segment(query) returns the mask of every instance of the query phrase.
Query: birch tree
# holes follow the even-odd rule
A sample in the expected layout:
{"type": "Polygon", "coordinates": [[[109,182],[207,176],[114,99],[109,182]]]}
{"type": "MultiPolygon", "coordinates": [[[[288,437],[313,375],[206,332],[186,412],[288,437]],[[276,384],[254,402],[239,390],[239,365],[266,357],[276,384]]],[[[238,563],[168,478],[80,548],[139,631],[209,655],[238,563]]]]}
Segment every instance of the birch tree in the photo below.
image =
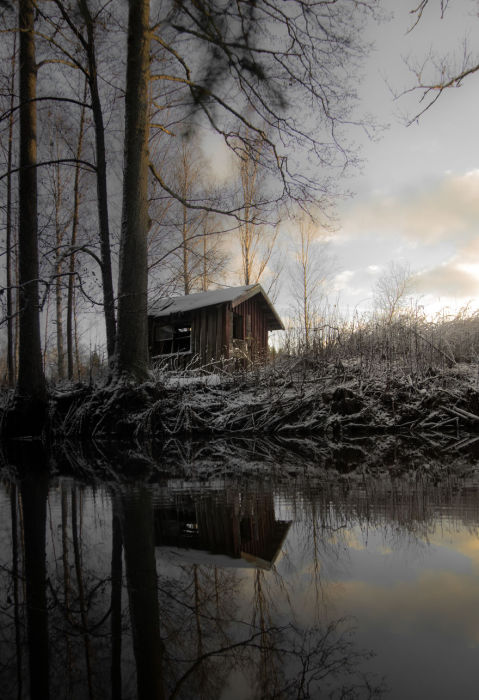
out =
{"type": "Polygon", "coordinates": [[[254,138],[246,141],[239,155],[240,194],[242,206],[238,228],[238,239],[240,244],[242,268],[241,277],[244,286],[260,282],[267,268],[273,253],[278,233],[278,227],[264,222],[261,217],[266,214],[262,209],[262,203],[266,198],[260,186],[261,170],[260,159],[263,146],[263,139],[254,138]]]}
{"type": "MultiPolygon", "coordinates": [[[[199,234],[207,217],[207,211],[191,211],[185,203],[181,203],[179,221],[175,224],[180,236],[180,242],[177,253],[174,257],[178,259],[179,263],[181,284],[183,293],[187,295],[193,291],[196,279],[200,273],[200,255],[199,248],[200,238],[199,234]]],[[[200,169],[206,167],[198,155],[194,156],[186,141],[182,141],[177,160],[176,174],[178,191],[184,200],[192,199],[200,181],[200,169]]]]}
{"type": "Polygon", "coordinates": [[[219,204],[220,196],[213,186],[209,164],[198,145],[191,140],[182,139],[169,149],[168,159],[156,165],[157,169],[173,172],[175,190],[181,195],[183,203],[168,195],[156,200],[157,186],[150,198],[150,217],[152,221],[149,239],[149,270],[152,274],[150,288],[174,290],[186,295],[198,290],[206,291],[211,283],[219,280],[227,258],[222,245],[223,234],[219,217],[205,209],[190,209],[186,201],[199,201],[219,204]]]}
{"type": "Polygon", "coordinates": [[[332,262],[327,243],[315,224],[308,218],[302,217],[298,223],[297,229],[293,235],[293,259],[290,267],[291,285],[291,293],[294,300],[294,315],[299,323],[305,350],[310,349],[315,328],[320,321],[320,307],[326,296],[325,284],[331,274],[332,262]]]}

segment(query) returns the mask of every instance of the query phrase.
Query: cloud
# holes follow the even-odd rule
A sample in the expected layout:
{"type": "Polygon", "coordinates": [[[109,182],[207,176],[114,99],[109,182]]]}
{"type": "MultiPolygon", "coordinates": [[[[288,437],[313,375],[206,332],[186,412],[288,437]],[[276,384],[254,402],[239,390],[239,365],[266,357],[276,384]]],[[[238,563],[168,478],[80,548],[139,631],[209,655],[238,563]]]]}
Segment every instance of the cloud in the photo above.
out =
{"type": "Polygon", "coordinates": [[[333,284],[334,288],[339,290],[348,285],[356,273],[352,270],[344,270],[334,276],[333,280],[333,284]]]}
{"type": "Polygon", "coordinates": [[[361,201],[353,202],[343,217],[343,226],[338,236],[337,249],[348,272],[344,277],[338,276],[335,280],[335,289],[342,289],[350,297],[369,293],[376,277],[391,260],[404,260],[415,271],[415,292],[422,297],[447,299],[451,303],[463,303],[479,297],[479,169],[459,175],[444,171],[438,178],[396,192],[377,191],[361,201]]]}
{"type": "Polygon", "coordinates": [[[477,235],[477,226],[479,219],[479,169],[461,175],[443,174],[441,178],[423,185],[403,190],[397,194],[375,193],[366,201],[356,202],[351,205],[343,219],[343,233],[346,237],[376,234],[402,236],[423,243],[430,243],[453,240],[460,243],[465,243],[474,239],[477,235]]]}
{"type": "Polygon", "coordinates": [[[456,260],[455,262],[451,262],[417,274],[414,279],[415,285],[415,289],[418,293],[435,294],[441,296],[465,298],[470,298],[479,296],[479,277],[467,269],[467,267],[456,260]]]}

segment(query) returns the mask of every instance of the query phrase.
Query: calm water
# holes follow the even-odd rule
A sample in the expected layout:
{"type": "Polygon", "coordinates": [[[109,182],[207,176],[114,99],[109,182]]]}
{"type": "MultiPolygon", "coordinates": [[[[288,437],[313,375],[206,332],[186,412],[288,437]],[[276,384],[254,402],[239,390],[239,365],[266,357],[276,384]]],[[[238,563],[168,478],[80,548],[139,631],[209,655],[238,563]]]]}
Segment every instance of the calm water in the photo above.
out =
{"type": "Polygon", "coordinates": [[[479,661],[479,480],[451,478],[435,485],[406,475],[399,478],[355,479],[349,477],[313,485],[303,480],[287,485],[263,479],[257,482],[219,479],[205,484],[179,480],[136,486],[89,486],[66,477],[4,480],[0,487],[0,695],[3,700],[31,697],[75,698],[200,698],[232,700],[255,698],[477,698],[477,669],[479,661]]]}

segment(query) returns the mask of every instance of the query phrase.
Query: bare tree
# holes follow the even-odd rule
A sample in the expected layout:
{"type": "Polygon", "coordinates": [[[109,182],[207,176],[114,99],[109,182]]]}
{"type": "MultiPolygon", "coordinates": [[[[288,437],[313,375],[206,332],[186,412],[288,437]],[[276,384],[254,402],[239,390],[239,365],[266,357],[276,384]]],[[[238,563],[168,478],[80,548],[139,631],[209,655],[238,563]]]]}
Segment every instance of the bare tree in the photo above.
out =
{"type": "MultiPolygon", "coordinates": [[[[54,238],[52,247],[54,259],[52,274],[55,298],[55,322],[57,373],[59,381],[65,378],[65,359],[63,326],[64,306],[64,288],[66,272],[65,259],[65,238],[67,229],[69,225],[71,216],[70,207],[65,207],[65,201],[68,197],[67,193],[71,185],[68,174],[64,173],[60,164],[63,153],[62,133],[64,129],[61,115],[51,115],[50,127],[51,131],[49,152],[52,160],[57,162],[49,170],[49,193],[52,201],[53,211],[52,215],[54,231],[54,238]]],[[[46,351],[46,344],[44,344],[44,354],[46,351]]]]}
{"type": "MultiPolygon", "coordinates": [[[[184,294],[187,295],[192,291],[192,275],[194,272],[194,264],[192,265],[191,256],[196,257],[194,254],[194,241],[189,239],[198,229],[205,215],[204,212],[196,213],[194,221],[189,220],[189,212],[186,204],[181,204],[181,223],[180,227],[181,243],[181,265],[182,271],[181,275],[184,294]]],[[[192,184],[194,179],[198,179],[198,170],[193,170],[191,158],[186,142],[182,141],[181,150],[179,161],[178,176],[180,184],[179,190],[181,195],[185,200],[191,197],[192,184]]]]}
{"type": "MultiPolygon", "coordinates": [[[[101,263],[100,267],[102,280],[103,299],[108,356],[112,358],[115,348],[116,324],[115,317],[114,296],[110,242],[110,231],[108,205],[106,148],[105,141],[105,130],[102,105],[100,96],[95,33],[97,26],[98,14],[95,19],[91,13],[87,0],[78,0],[78,9],[84,24],[85,36],[75,18],[75,10],[68,7],[67,3],[62,0],[55,0],[56,5],[60,11],[62,17],[82,49],[86,60],[86,68],[78,59],[72,60],[72,55],[67,49],[63,49],[69,63],[83,72],[88,83],[91,99],[91,106],[94,123],[96,167],[97,201],[101,263]]],[[[55,40],[55,46],[59,45],[55,40]]]]}
{"type": "Polygon", "coordinates": [[[223,240],[226,234],[222,229],[217,215],[208,212],[203,223],[203,233],[201,237],[201,257],[200,261],[201,265],[200,277],[198,281],[200,291],[204,292],[208,290],[211,285],[223,281],[225,269],[229,259],[228,254],[223,244],[223,240]]]}
{"type": "Polygon", "coordinates": [[[374,290],[374,300],[376,309],[383,315],[388,325],[402,312],[407,304],[410,297],[414,289],[414,284],[413,275],[409,266],[407,263],[399,263],[392,261],[387,268],[380,276],[376,282],[374,290]]]}
{"type": "MultiPolygon", "coordinates": [[[[73,331],[74,319],[75,290],[74,281],[76,270],[76,249],[79,220],[80,190],[80,168],[79,163],[82,153],[85,124],[85,105],[81,110],[79,131],[77,145],[75,154],[77,162],[75,169],[73,192],[73,200],[72,221],[70,239],[70,249],[68,275],[67,306],[66,319],[67,362],[68,379],[72,379],[74,374],[74,335],[73,331]]],[[[85,80],[84,95],[85,102],[87,84],[85,80]]]]}
{"type": "Polygon", "coordinates": [[[246,141],[239,153],[239,172],[241,184],[241,195],[242,205],[238,230],[238,239],[240,244],[242,268],[241,277],[244,285],[260,282],[271,258],[278,234],[278,227],[265,224],[262,218],[261,202],[264,197],[260,184],[261,172],[260,159],[262,150],[264,146],[264,138],[250,138],[246,132],[246,141]]]}
{"type": "MultiPolygon", "coordinates": [[[[33,69],[35,79],[30,81],[30,85],[35,84],[35,98],[32,91],[26,100],[20,94],[20,101],[12,86],[7,94],[11,97],[10,110],[2,113],[3,121],[8,117],[12,126],[15,114],[22,114],[27,106],[36,113],[38,107],[39,116],[38,159],[35,153],[35,166],[32,161],[26,166],[20,162],[18,169],[11,157],[7,159],[7,172],[1,172],[1,178],[7,177],[7,188],[13,176],[18,170],[20,180],[29,180],[27,196],[30,202],[29,206],[33,207],[38,196],[43,198],[36,226],[37,230],[44,225],[51,224],[46,219],[46,214],[49,210],[47,197],[53,194],[46,189],[46,180],[43,176],[46,166],[55,165],[58,185],[60,179],[64,188],[66,171],[59,164],[67,162],[70,168],[73,163],[79,165],[74,146],[67,146],[66,158],[57,158],[58,154],[48,153],[48,141],[56,141],[55,132],[50,140],[44,136],[56,131],[55,120],[55,111],[49,106],[49,110],[53,115],[52,120],[42,119],[47,101],[59,101],[64,104],[71,104],[84,109],[86,99],[75,95],[70,97],[67,92],[69,87],[75,90],[75,82],[67,72],[71,68],[81,68],[81,53],[76,45],[76,54],[66,39],[69,32],[65,32],[66,24],[59,26],[58,12],[54,15],[55,5],[50,5],[47,9],[44,5],[36,8],[36,27],[38,58],[33,69]],[[45,71],[39,89],[40,94],[36,95],[36,85],[41,69],[46,64],[51,70],[45,71]],[[33,178],[38,179],[34,192],[31,185],[33,178]],[[44,128],[49,122],[53,129],[44,128]],[[39,175],[34,171],[38,169],[39,175]]],[[[44,296],[46,300],[49,287],[54,286],[57,292],[57,328],[60,332],[56,335],[59,341],[57,354],[61,366],[63,353],[62,343],[61,312],[62,301],[61,296],[62,287],[68,274],[73,282],[74,275],[73,270],[69,273],[65,264],[69,256],[67,239],[57,241],[60,245],[51,245],[49,255],[56,255],[58,269],[49,271],[49,279],[45,280],[46,269],[42,269],[42,259],[38,260],[38,242],[45,254],[49,239],[42,234],[39,238],[37,234],[35,245],[37,249],[35,254],[37,258],[35,280],[38,295],[38,285],[46,281],[46,291],[44,296]]],[[[15,317],[12,294],[15,289],[15,281],[11,273],[7,278],[7,301],[8,337],[12,340],[12,328],[15,317]]],[[[12,274],[12,258],[13,246],[11,226],[7,226],[10,232],[8,250],[9,268],[12,274]]],[[[96,256],[96,261],[99,262],[102,273],[109,268],[109,264],[101,260],[101,256],[96,256]]],[[[32,364],[35,354],[28,350],[25,355],[25,362],[32,364]]],[[[20,298],[18,305],[18,316],[21,325],[22,308],[26,305],[20,298]]],[[[83,160],[82,167],[93,171],[97,168],[83,160]]],[[[110,294],[109,308],[113,311],[113,295],[110,294]]],[[[101,288],[108,291],[108,286],[103,278],[101,288]]],[[[6,218],[11,220],[11,204],[6,218]]],[[[25,209],[20,206],[20,219],[23,215],[25,209]]],[[[21,282],[17,285],[20,291],[25,287],[21,282]]],[[[13,143],[17,146],[15,133],[13,133],[13,143]]],[[[14,342],[10,342],[7,349],[11,350],[14,342]]],[[[79,16],[73,10],[73,15],[77,21],[79,16]]],[[[85,280],[78,280],[85,287],[85,280]]],[[[21,30],[20,37],[24,36],[25,32],[21,30]]],[[[111,280],[111,265],[108,273],[111,280]]],[[[105,181],[105,202],[106,200],[106,179],[105,181]]],[[[28,304],[30,311],[34,304],[28,304]]],[[[75,253],[72,247],[71,253],[74,257],[75,253]]],[[[24,343],[20,337],[20,347],[24,343]]],[[[8,355],[12,360],[13,352],[8,355]]],[[[57,203],[60,207],[60,201],[57,197],[57,203]]],[[[58,369],[62,375],[62,366],[58,369]]],[[[63,199],[68,199],[68,192],[63,199]]],[[[57,233],[61,229],[57,225],[57,233]]],[[[64,116],[68,117],[65,109],[64,116]]],[[[58,193],[58,186],[54,190],[58,193]]],[[[31,385],[29,379],[26,384],[31,385]]],[[[10,365],[13,370],[13,361],[10,365]]],[[[75,39],[79,38],[75,33],[75,39]]]]}
{"type": "Polygon", "coordinates": [[[168,172],[174,190],[181,195],[181,202],[158,187],[157,180],[153,178],[149,204],[151,224],[148,243],[149,271],[151,275],[150,287],[168,293],[179,291],[186,295],[198,290],[207,291],[210,285],[220,281],[227,257],[223,242],[227,232],[223,231],[222,218],[207,208],[221,201],[221,193],[214,185],[210,165],[199,145],[192,139],[171,140],[166,148],[157,141],[151,155],[156,161],[154,172],[168,172]],[[189,208],[188,201],[204,202],[205,208],[189,208]]]}
{"type": "MultiPolygon", "coordinates": [[[[291,199],[302,202],[325,201],[332,192],[331,169],[340,171],[357,161],[342,132],[343,126],[351,124],[351,110],[354,99],[354,74],[349,69],[365,52],[360,30],[363,22],[374,13],[378,3],[374,0],[358,3],[347,0],[337,3],[293,3],[292,11],[285,13],[281,4],[255,4],[244,8],[229,0],[225,4],[210,0],[205,4],[176,3],[168,26],[162,16],[156,20],[154,40],[162,45],[173,61],[166,72],[163,64],[154,69],[153,78],[183,107],[188,97],[193,109],[188,120],[182,119],[180,127],[191,133],[201,114],[240,157],[251,142],[261,141],[261,152],[257,154],[263,176],[272,175],[268,199],[291,199]],[[325,178],[318,177],[318,164],[325,178]],[[301,119],[297,110],[301,104],[301,119]]],[[[170,111],[170,121],[163,124],[164,131],[178,129],[178,112],[170,111]]]]}
{"type": "Polygon", "coordinates": [[[302,217],[299,221],[293,240],[293,259],[290,267],[291,285],[291,291],[294,302],[294,315],[298,320],[304,340],[304,346],[306,350],[310,348],[314,329],[319,322],[321,302],[325,299],[326,293],[325,284],[332,271],[332,260],[324,234],[309,217],[302,217]]]}
{"type": "Polygon", "coordinates": [[[172,227],[179,236],[179,243],[171,255],[173,274],[181,280],[181,286],[183,293],[187,295],[194,291],[197,281],[201,278],[203,271],[203,257],[204,237],[203,233],[208,214],[207,210],[192,210],[185,203],[199,197],[199,193],[205,182],[205,173],[207,166],[198,149],[192,144],[183,139],[178,150],[175,167],[175,177],[177,190],[185,202],[181,204],[175,201],[170,216],[172,220],[172,227]]]}

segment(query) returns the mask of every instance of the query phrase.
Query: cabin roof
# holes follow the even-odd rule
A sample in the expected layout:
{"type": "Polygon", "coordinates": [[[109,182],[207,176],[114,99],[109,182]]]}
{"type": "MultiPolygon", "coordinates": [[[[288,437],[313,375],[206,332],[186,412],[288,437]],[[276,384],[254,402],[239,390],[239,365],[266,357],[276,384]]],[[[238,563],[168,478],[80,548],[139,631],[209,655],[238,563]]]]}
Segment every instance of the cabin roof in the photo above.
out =
{"type": "Polygon", "coordinates": [[[245,286],[225,288],[182,296],[159,299],[148,308],[148,315],[157,318],[166,318],[172,315],[185,315],[203,308],[232,302],[233,309],[248,299],[259,294],[267,317],[269,330],[284,330],[283,324],[267,295],[259,283],[245,286]]]}

